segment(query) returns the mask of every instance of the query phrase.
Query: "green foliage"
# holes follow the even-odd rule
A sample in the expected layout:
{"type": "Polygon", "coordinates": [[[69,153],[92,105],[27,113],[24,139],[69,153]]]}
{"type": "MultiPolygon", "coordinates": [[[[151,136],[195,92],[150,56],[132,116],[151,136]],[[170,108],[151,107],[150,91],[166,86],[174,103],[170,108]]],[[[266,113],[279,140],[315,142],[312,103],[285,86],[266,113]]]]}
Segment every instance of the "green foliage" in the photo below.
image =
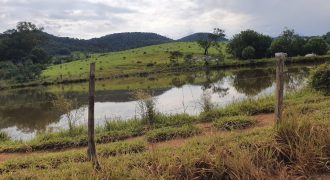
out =
{"type": "Polygon", "coordinates": [[[255,49],[251,46],[247,46],[247,47],[243,49],[242,54],[242,58],[245,59],[251,59],[255,58],[255,49]]]}
{"type": "Polygon", "coordinates": [[[187,124],[191,124],[198,121],[198,118],[194,116],[191,116],[187,114],[181,114],[171,115],[157,114],[156,119],[156,123],[155,121],[154,127],[160,128],[159,127],[175,126],[179,126],[187,124]]]}
{"type": "Polygon", "coordinates": [[[219,119],[215,121],[214,121],[213,125],[217,128],[223,130],[228,130],[243,129],[247,128],[255,124],[256,122],[253,118],[246,116],[232,116],[230,117],[224,117],[219,119]]]}
{"type": "Polygon", "coordinates": [[[183,57],[183,53],[179,51],[171,51],[170,54],[169,58],[171,63],[178,63],[179,59],[179,58],[183,57]]]}
{"type": "MultiPolygon", "coordinates": [[[[246,57],[243,57],[243,50],[248,47],[251,47],[255,49],[254,58],[260,59],[258,58],[263,58],[268,56],[268,50],[272,41],[271,37],[261,34],[252,30],[246,30],[234,35],[234,36],[230,41],[228,45],[228,51],[235,57],[239,59],[246,59],[246,57]]],[[[251,48],[248,48],[248,51],[251,51],[251,48]]]]}
{"type": "Polygon", "coordinates": [[[275,102],[273,97],[263,97],[265,98],[253,99],[249,99],[237,102],[229,105],[223,108],[218,109],[214,109],[211,111],[202,113],[199,118],[203,121],[211,121],[217,119],[221,117],[228,116],[249,115],[254,115],[262,113],[270,113],[274,112],[274,102],[275,102]]]}
{"type": "Polygon", "coordinates": [[[0,143],[10,140],[9,136],[4,132],[1,132],[0,130],[0,143]]]}
{"type": "Polygon", "coordinates": [[[29,22],[18,22],[16,29],[6,31],[0,38],[0,61],[7,61],[0,68],[5,69],[9,67],[11,69],[1,71],[3,79],[13,79],[19,82],[23,82],[36,79],[40,76],[41,72],[44,68],[43,64],[47,64],[49,59],[47,53],[43,50],[36,47],[42,43],[43,39],[39,34],[42,30],[42,28],[38,28],[33,24],[29,22]],[[12,65],[18,66],[14,68],[12,65]]]}
{"type": "Polygon", "coordinates": [[[328,45],[326,41],[324,39],[320,38],[311,38],[311,40],[310,38],[306,44],[305,44],[304,48],[307,54],[308,53],[314,53],[318,55],[325,55],[327,53],[328,49],[328,45]]]}
{"type": "Polygon", "coordinates": [[[198,134],[202,131],[198,128],[194,126],[190,125],[184,125],[186,126],[178,127],[166,127],[152,130],[146,134],[148,142],[154,142],[152,143],[158,142],[165,141],[177,138],[184,138],[193,136],[198,134]]]}
{"type": "Polygon", "coordinates": [[[329,32],[323,36],[323,39],[328,43],[326,44],[330,45],[330,32],[329,32]]]}
{"type": "Polygon", "coordinates": [[[133,98],[137,100],[137,106],[139,113],[142,119],[146,121],[148,125],[153,125],[155,121],[156,111],[156,100],[152,95],[150,92],[142,90],[138,90],[132,93],[133,98]]]}
{"type": "Polygon", "coordinates": [[[295,34],[294,30],[286,29],[285,29],[281,35],[273,41],[270,48],[273,55],[274,54],[278,52],[282,52],[287,53],[290,57],[292,56],[303,55],[305,54],[304,45],[306,44],[306,40],[298,35],[299,34],[295,34]]]}
{"type": "Polygon", "coordinates": [[[143,121],[138,119],[135,119],[131,120],[126,120],[128,121],[121,120],[117,120],[107,121],[104,128],[106,132],[107,131],[126,131],[133,132],[137,134],[143,134],[144,130],[144,125],[145,125],[143,121]]]}
{"type": "Polygon", "coordinates": [[[225,36],[225,31],[221,29],[217,28],[214,28],[214,30],[213,34],[208,34],[208,35],[207,39],[201,39],[197,41],[199,42],[197,42],[200,47],[204,49],[204,54],[206,57],[209,53],[209,48],[216,45],[218,40],[224,38],[225,36]]]}
{"type": "Polygon", "coordinates": [[[324,93],[328,95],[330,95],[330,63],[325,63],[327,64],[320,65],[319,67],[312,71],[310,79],[310,83],[313,88],[324,93]]]}

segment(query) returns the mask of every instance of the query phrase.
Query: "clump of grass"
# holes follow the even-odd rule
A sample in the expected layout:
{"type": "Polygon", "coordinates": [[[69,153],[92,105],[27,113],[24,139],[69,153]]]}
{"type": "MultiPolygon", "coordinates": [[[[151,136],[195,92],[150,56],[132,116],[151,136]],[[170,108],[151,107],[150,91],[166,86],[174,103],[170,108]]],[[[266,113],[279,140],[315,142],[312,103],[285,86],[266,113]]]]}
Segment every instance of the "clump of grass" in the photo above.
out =
{"type": "Polygon", "coordinates": [[[330,151],[330,130],[329,126],[326,122],[322,122],[314,121],[314,118],[317,118],[316,114],[310,114],[305,116],[298,113],[293,113],[291,112],[279,125],[276,130],[275,138],[276,140],[277,146],[282,154],[281,158],[286,164],[290,164],[290,168],[297,174],[305,177],[309,177],[317,173],[329,173],[330,151]]]}
{"type": "MultiPolygon", "coordinates": [[[[85,150],[75,150],[71,151],[62,153],[50,153],[42,156],[38,155],[34,155],[22,159],[14,160],[5,163],[0,166],[0,175],[4,172],[13,172],[18,170],[22,170],[31,168],[35,168],[40,170],[43,169],[47,170],[51,169],[53,170],[60,167],[62,164],[74,162],[77,163],[81,163],[88,162],[87,154],[86,154],[85,150]]],[[[141,153],[147,150],[147,142],[138,140],[140,141],[126,142],[117,142],[105,145],[99,145],[97,148],[97,152],[100,158],[107,158],[111,156],[117,156],[125,154],[141,153]]]]}
{"type": "Polygon", "coordinates": [[[171,115],[157,114],[155,121],[154,127],[158,128],[162,127],[173,126],[179,126],[184,125],[191,124],[194,122],[198,121],[198,118],[195,116],[191,116],[187,114],[179,114],[171,115]]]}
{"type": "Polygon", "coordinates": [[[98,148],[98,153],[101,157],[105,157],[114,156],[125,154],[138,153],[143,152],[147,150],[147,143],[143,141],[134,141],[132,142],[116,142],[109,146],[102,146],[98,148]]]}
{"type": "Polygon", "coordinates": [[[229,116],[247,115],[249,116],[264,113],[270,113],[274,112],[274,97],[268,96],[270,97],[266,97],[255,99],[249,99],[234,103],[227,106],[223,108],[218,109],[214,109],[208,112],[205,112],[200,115],[200,118],[204,121],[211,121],[220,118],[220,117],[229,116]]]}
{"type": "Polygon", "coordinates": [[[225,130],[227,130],[244,129],[250,127],[256,123],[255,119],[252,118],[247,116],[234,116],[230,117],[227,117],[221,118],[215,121],[214,121],[213,125],[218,129],[225,130]]]}
{"type": "Polygon", "coordinates": [[[152,143],[170,140],[170,139],[181,138],[185,138],[193,136],[198,134],[202,131],[198,128],[194,126],[190,125],[184,125],[186,126],[178,127],[166,127],[152,130],[146,134],[148,142],[152,142],[152,143]]]}
{"type": "Polygon", "coordinates": [[[0,130],[0,143],[3,142],[11,140],[10,139],[10,138],[5,132],[1,132],[0,130]]]}
{"type": "Polygon", "coordinates": [[[115,120],[107,121],[104,127],[104,130],[109,132],[110,131],[127,131],[136,133],[140,133],[143,134],[144,130],[144,123],[142,120],[138,119],[132,119],[130,120],[115,120]]]}

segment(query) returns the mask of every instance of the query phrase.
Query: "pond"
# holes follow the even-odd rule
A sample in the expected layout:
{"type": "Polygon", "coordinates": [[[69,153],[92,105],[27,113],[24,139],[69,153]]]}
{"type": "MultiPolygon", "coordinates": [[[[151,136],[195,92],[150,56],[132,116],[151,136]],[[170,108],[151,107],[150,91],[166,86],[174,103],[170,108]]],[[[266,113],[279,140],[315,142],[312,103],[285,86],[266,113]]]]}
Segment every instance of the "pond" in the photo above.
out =
{"type": "MultiPolygon", "coordinates": [[[[222,107],[234,102],[249,98],[255,98],[274,94],[275,84],[275,68],[237,68],[233,69],[204,71],[169,74],[152,75],[147,77],[140,77],[103,81],[97,81],[95,112],[95,121],[98,126],[102,125],[108,120],[116,119],[125,120],[139,117],[139,112],[137,106],[137,102],[132,97],[132,89],[139,88],[150,89],[156,101],[156,107],[158,112],[166,114],[186,113],[192,115],[198,115],[202,110],[201,99],[204,94],[208,94],[211,98],[212,103],[218,107],[222,107]]],[[[87,124],[88,83],[63,85],[2,91],[0,97],[0,130],[6,132],[12,139],[21,140],[27,140],[35,137],[37,133],[56,131],[67,128],[69,123],[67,117],[54,108],[52,103],[57,96],[62,95],[69,99],[76,100],[79,106],[71,111],[76,114],[75,124],[87,124]]],[[[313,65],[298,65],[286,67],[285,86],[286,91],[299,89],[306,84],[306,80],[313,65]]]]}

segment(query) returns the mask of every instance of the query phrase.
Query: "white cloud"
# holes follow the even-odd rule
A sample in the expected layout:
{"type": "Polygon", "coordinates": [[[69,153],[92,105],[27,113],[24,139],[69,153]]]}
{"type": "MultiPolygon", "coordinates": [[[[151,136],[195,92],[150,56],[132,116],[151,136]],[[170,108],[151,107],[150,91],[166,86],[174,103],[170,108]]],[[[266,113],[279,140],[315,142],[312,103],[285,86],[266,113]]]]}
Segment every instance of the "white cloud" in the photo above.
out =
{"type": "Polygon", "coordinates": [[[330,30],[330,24],[327,22],[330,17],[330,2],[326,0],[243,0],[156,0],[85,0],[28,0],[0,0],[0,31],[4,31],[15,26],[18,21],[31,21],[45,27],[45,31],[57,35],[81,38],[89,38],[102,36],[110,33],[136,31],[155,32],[173,38],[179,38],[194,32],[201,32],[210,31],[215,27],[219,27],[226,30],[228,37],[242,30],[249,28],[274,36],[280,33],[285,26],[296,29],[300,33],[306,35],[323,34],[330,30]]]}

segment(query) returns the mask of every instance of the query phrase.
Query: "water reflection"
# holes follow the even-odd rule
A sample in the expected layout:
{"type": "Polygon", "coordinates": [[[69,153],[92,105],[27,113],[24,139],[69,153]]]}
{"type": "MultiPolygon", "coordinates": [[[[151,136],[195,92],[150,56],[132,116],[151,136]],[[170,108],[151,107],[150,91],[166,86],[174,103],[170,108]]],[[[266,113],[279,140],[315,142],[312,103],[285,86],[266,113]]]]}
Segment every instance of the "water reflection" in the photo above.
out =
{"type": "MultiPolygon", "coordinates": [[[[261,96],[274,93],[275,70],[271,68],[245,68],[243,69],[209,71],[192,72],[161,77],[151,77],[139,79],[139,82],[150,84],[150,82],[155,86],[161,88],[154,88],[153,93],[157,100],[157,111],[167,114],[183,113],[194,114],[199,114],[202,109],[200,102],[202,94],[207,91],[211,93],[212,102],[218,106],[224,106],[234,101],[246,98],[261,96]]],[[[82,116],[78,121],[79,125],[87,122],[87,109],[85,108],[88,102],[86,89],[78,92],[69,91],[65,90],[71,88],[60,88],[64,91],[51,92],[52,87],[46,88],[34,88],[21,90],[3,91],[0,96],[0,130],[6,131],[12,137],[18,139],[28,139],[33,137],[37,132],[57,130],[63,128],[68,128],[68,121],[65,116],[56,111],[51,103],[57,95],[63,95],[68,98],[77,100],[79,105],[78,109],[82,111],[82,116]]],[[[102,89],[96,92],[95,117],[97,125],[102,125],[108,119],[114,118],[127,119],[132,118],[137,116],[136,103],[129,95],[133,92],[127,89],[121,90],[102,89]]],[[[309,68],[303,67],[289,67],[286,74],[286,89],[292,90],[303,85],[308,75],[309,68]]],[[[97,82],[105,85],[105,82],[97,82]]]]}

